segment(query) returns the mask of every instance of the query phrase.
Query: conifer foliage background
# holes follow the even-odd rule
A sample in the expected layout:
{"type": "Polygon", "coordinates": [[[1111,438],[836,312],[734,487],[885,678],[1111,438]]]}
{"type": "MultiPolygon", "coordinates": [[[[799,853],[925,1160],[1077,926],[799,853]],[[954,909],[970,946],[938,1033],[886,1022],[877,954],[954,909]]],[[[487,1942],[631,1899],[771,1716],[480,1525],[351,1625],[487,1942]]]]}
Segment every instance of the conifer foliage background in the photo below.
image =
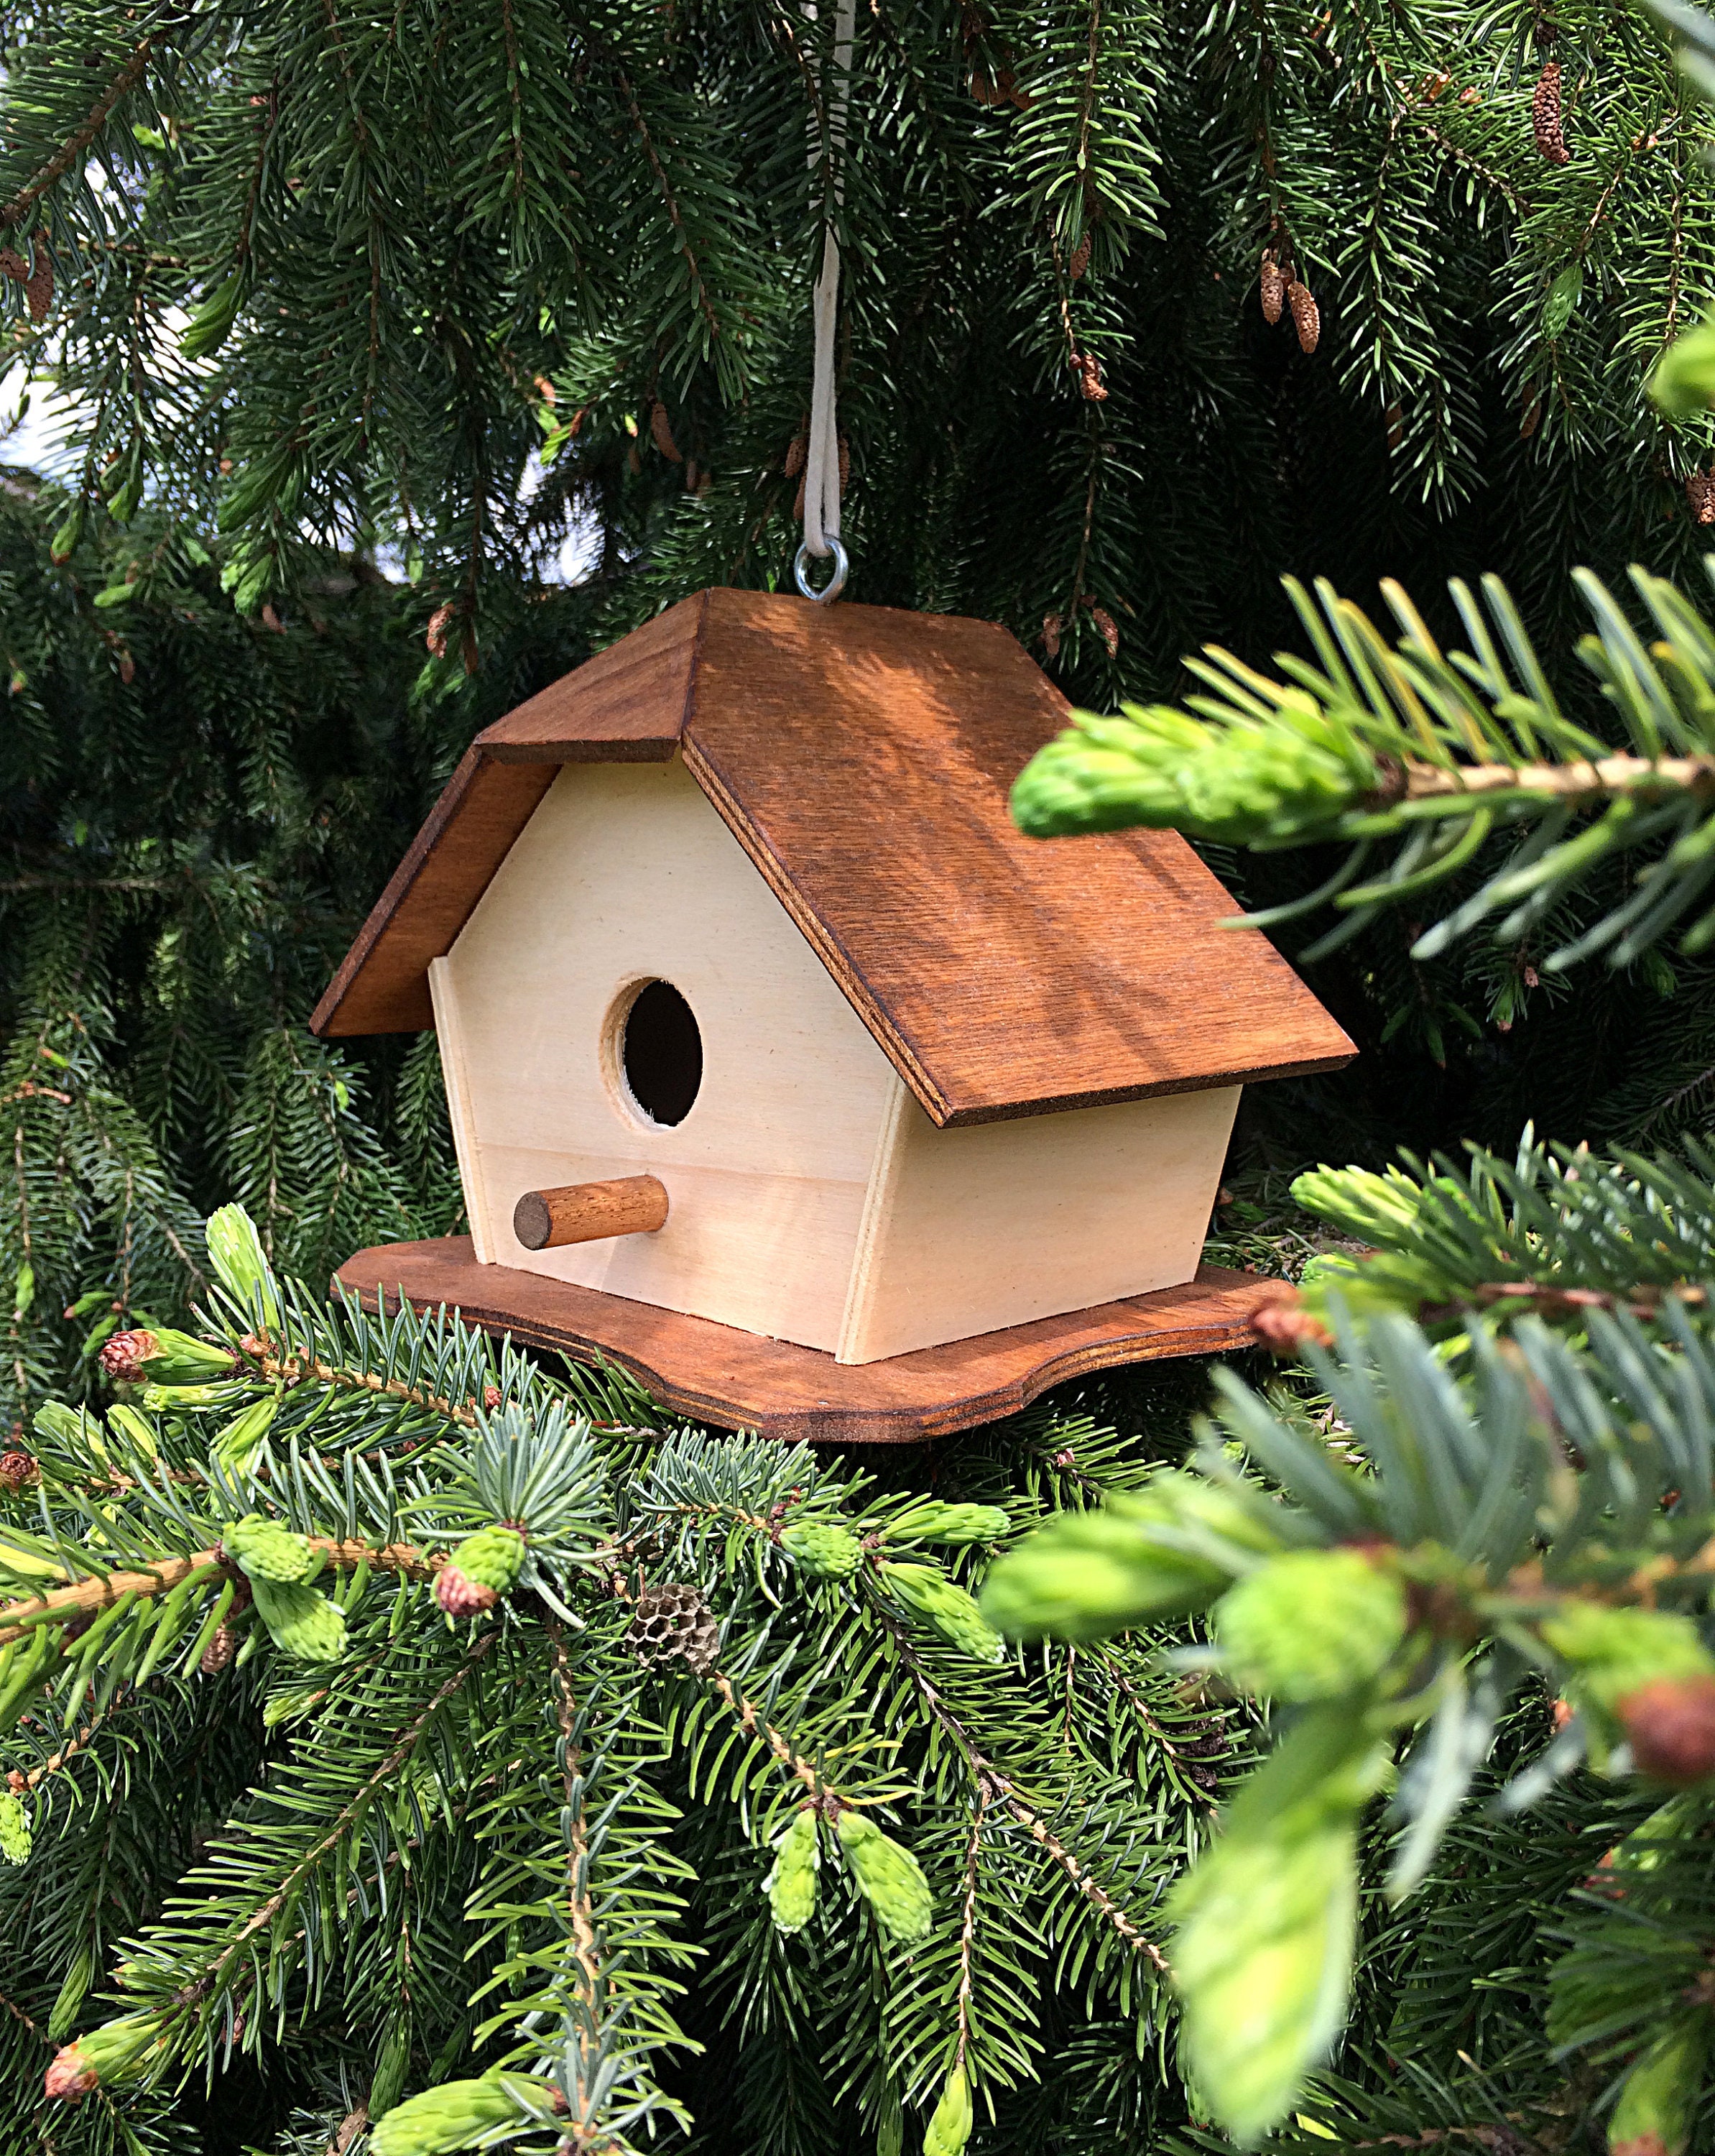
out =
{"type": "MultiPolygon", "coordinates": [[[[1212,2148],[1228,2091],[1196,2088],[1165,1978],[1175,1886],[1278,1718],[1156,1652],[1207,1653],[1182,1624],[998,1652],[966,1592],[1029,1530],[1112,1536],[1175,1482],[1206,1373],[1118,1379],[919,1459],[822,1460],[670,1429],[628,1389],[555,1376],[427,1322],[381,1329],[322,1306],[328,1265],[358,1243],[452,1226],[458,1203],[429,1043],[325,1050],[302,1022],[357,921],[476,727],[663,603],[704,583],[777,583],[789,560],[821,220],[838,217],[847,266],[840,379],[858,598],[1004,619],[1083,701],[1167,691],[1181,653],[1211,636],[1252,664],[1300,634],[1276,581],[1288,568],[1359,594],[1401,574],[1432,619],[1449,572],[1503,573],[1570,711],[1611,740],[1614,719],[1571,660],[1573,563],[1691,576],[1714,487],[1708,416],[1663,417],[1641,383],[1715,284],[1707,123],[1652,26],[1627,8],[871,7],[863,12],[841,203],[825,128],[830,17],[770,6],[64,3],[0,9],[0,312],[13,353],[73,399],[67,471],[0,483],[0,1366],[8,1854],[0,1872],[0,2141],[92,2156],[429,2149],[692,2148],[793,2156],[1212,2148]],[[476,1594],[448,1581],[468,1540],[523,1522],[526,1569],[476,1594]],[[202,1218],[236,1196],[282,1275],[212,1262],[202,1218]],[[781,1830],[817,1818],[814,1919],[783,1926],[781,1830]],[[924,1491],[982,1513],[914,1543],[899,1526],[924,1491]],[[847,1817],[881,1820],[891,1849],[868,1889],[847,1817]],[[182,1566],[178,1588],[114,1585],[128,1564],[182,1566]],[[550,564],[576,533],[589,574],[568,592],[550,564]]],[[[1509,1697],[1486,1760],[1454,1704],[1423,1881],[1395,1907],[1399,1814],[1364,1815],[1358,1971],[1344,2044],[1284,2112],[1285,2143],[1478,2145],[1512,2156],[1594,2144],[1651,2015],[1692,2040],[1708,1931],[1700,1797],[1651,1841],[1656,1796],[1555,1751],[1548,1654],[1509,1697]],[[1518,1818],[1482,1807],[1546,1750],[1569,1772],[1518,1818]],[[1592,1887],[1605,1855],[1654,1882],[1592,1887]]],[[[1389,1255],[1308,1286],[1298,1339],[1375,1305],[1312,1378],[1257,1380],[1235,1444],[1375,1478],[1386,1424],[1364,1420],[1374,1353],[1413,1433],[1441,1428],[1450,1353],[1508,1372],[1517,1345],[1677,1564],[1710,1487],[1706,1404],[1651,1396],[1650,1471],[1590,1403],[1636,1398],[1661,1306],[1710,1265],[1682,1163],[1559,1172],[1539,1157],[1412,1186],[1300,1185],[1323,1229],[1389,1255]],[[1625,1265],[1668,1188],[1683,1234],[1647,1281],[1625,1265]]],[[[1701,1120],[1715,1068],[1706,962],[1676,952],[1546,983],[1528,944],[1426,952],[1409,907],[1380,916],[1313,978],[1369,1052],[1354,1081],[1276,1096],[1254,1122],[1229,1254],[1279,1259],[1282,1168],[1547,1122],[1567,1137],[1653,1137],[1701,1120]]],[[[1252,898],[1296,897],[1327,869],[1242,853],[1240,818],[1215,855],[1252,898]]],[[[1668,2156],[1702,2134],[1696,2040],[1651,2126],[1668,2156]]],[[[1568,894],[1594,920],[1632,896],[1613,863],[1568,894]]]]}

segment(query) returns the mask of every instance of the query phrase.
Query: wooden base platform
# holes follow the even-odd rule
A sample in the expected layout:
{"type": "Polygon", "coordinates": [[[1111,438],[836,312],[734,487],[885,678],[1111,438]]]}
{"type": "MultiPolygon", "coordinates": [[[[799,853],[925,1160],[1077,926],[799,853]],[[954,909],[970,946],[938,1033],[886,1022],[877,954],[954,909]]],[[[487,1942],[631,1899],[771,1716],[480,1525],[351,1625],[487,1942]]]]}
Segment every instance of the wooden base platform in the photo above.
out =
{"type": "Polygon", "coordinates": [[[368,1248],[346,1262],[335,1278],[372,1309],[403,1300],[419,1308],[451,1307],[468,1322],[580,1360],[607,1359],[631,1372],[657,1400],[694,1419],[788,1440],[883,1444],[917,1442],[1014,1413],[1055,1383],[1106,1367],[1226,1351],[1255,1342],[1249,1318],[1261,1303],[1288,1289],[1261,1276],[1206,1265],[1187,1284],[866,1364],[839,1365],[830,1354],[517,1270],[476,1263],[468,1236],[368,1248]]]}

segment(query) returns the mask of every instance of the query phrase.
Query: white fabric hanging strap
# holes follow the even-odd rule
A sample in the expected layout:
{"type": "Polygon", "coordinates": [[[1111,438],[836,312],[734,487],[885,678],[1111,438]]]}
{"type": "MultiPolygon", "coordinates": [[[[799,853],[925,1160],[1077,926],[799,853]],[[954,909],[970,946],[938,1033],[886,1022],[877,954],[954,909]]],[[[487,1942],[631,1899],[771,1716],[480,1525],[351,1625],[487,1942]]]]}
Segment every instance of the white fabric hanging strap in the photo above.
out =
{"type": "MultiPolygon", "coordinates": [[[[817,598],[832,599],[845,581],[846,557],[839,541],[841,490],[835,372],[840,264],[838,244],[831,218],[825,229],[822,263],[813,295],[814,352],[810,425],[806,460],[802,542],[796,567],[800,588],[811,592],[805,572],[805,557],[835,557],[835,578],[817,598]]],[[[812,168],[824,153],[832,165],[834,204],[843,203],[843,162],[856,21],[856,0],[838,0],[835,19],[833,64],[824,141],[811,144],[812,168]]]]}

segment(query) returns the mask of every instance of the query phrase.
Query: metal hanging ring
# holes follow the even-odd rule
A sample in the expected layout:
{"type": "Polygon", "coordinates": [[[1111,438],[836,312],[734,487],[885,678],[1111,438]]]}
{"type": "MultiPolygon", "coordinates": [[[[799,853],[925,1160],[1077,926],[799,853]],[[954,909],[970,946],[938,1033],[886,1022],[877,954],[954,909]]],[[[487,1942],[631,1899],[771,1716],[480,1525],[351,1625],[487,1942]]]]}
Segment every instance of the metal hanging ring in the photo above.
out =
{"type": "Polygon", "coordinates": [[[809,576],[810,550],[806,543],[800,543],[794,562],[794,573],[798,589],[805,598],[819,605],[827,605],[839,597],[846,583],[849,569],[849,557],[839,538],[829,534],[825,540],[833,561],[833,572],[827,585],[819,592],[813,587],[809,576]]]}

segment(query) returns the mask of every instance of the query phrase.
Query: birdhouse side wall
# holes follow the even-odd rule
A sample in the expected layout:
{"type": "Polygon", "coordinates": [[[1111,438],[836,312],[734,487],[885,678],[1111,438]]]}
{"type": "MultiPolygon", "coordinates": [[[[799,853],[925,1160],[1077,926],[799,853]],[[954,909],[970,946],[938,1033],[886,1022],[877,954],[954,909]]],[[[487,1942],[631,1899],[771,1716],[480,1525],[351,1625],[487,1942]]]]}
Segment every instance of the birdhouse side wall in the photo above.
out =
{"type": "Polygon", "coordinates": [[[878,1360],[1185,1282],[1195,1276],[1241,1088],[1232,1086],[972,1127],[938,1129],[898,1081],[880,1140],[837,1360],[852,1364],[878,1360]]]}
{"type": "Polygon", "coordinates": [[[555,779],[446,957],[434,968],[437,1019],[468,1209],[479,1259],[817,1348],[837,1346],[878,1132],[895,1081],[883,1054],[700,789],[678,759],[666,764],[568,765],[555,779]],[[627,1096],[618,1061],[617,1019],[631,990],[658,978],[670,983],[688,1001],[701,1035],[704,1073],[694,1105],[678,1125],[652,1123],[627,1096]],[[531,1252],[513,1234],[513,1208],[525,1192],[648,1173],[668,1192],[668,1219],[659,1231],[531,1252]]]}

